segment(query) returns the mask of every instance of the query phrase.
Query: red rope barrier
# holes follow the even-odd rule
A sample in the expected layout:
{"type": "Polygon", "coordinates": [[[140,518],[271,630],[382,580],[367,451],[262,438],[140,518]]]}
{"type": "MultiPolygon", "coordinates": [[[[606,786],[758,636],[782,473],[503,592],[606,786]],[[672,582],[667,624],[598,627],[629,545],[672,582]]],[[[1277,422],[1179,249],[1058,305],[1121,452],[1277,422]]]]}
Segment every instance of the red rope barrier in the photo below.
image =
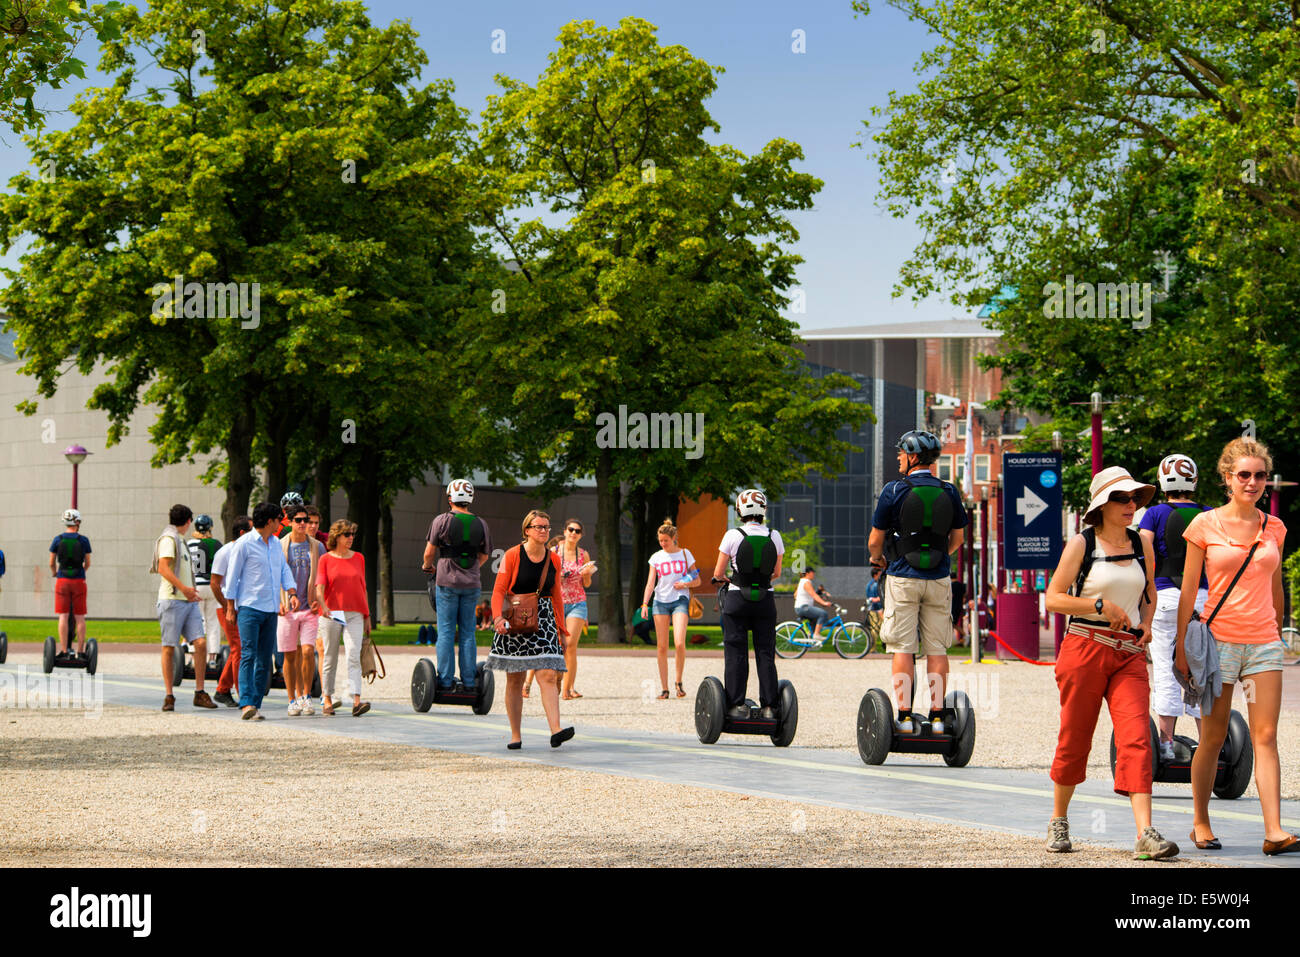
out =
{"type": "Polygon", "coordinates": [[[1054,666],[1055,662],[1047,662],[1030,659],[1022,655],[1013,648],[1005,643],[994,631],[990,630],[986,633],[996,640],[998,644],[1021,660],[1034,665],[1050,666],[1054,666]]]}

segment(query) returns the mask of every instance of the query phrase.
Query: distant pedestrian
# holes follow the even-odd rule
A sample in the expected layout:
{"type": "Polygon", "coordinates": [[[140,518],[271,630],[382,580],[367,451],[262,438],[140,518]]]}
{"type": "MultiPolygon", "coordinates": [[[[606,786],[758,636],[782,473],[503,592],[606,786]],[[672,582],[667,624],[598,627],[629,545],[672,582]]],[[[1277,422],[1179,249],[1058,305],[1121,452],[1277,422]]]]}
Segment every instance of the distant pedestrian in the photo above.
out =
{"type": "Polygon", "coordinates": [[[218,619],[230,650],[224,667],[218,680],[217,691],[212,700],[228,707],[238,707],[238,702],[230,692],[237,686],[241,657],[241,645],[238,628],[234,622],[228,620],[225,613],[226,599],[221,587],[228,565],[231,550],[236,540],[252,529],[251,517],[241,514],[233,522],[232,528],[235,538],[219,548],[212,561],[210,579],[213,596],[218,605],[218,619]]]}
{"type": "Polygon", "coordinates": [[[583,526],[578,520],[572,518],[565,521],[563,534],[554,549],[561,559],[561,587],[567,636],[564,641],[566,669],[562,684],[562,700],[583,698],[575,689],[579,641],[589,619],[585,590],[590,584],[597,567],[586,551],[579,546],[583,532],[583,526]]]}
{"type": "Polygon", "coordinates": [[[180,646],[181,639],[187,639],[193,647],[195,692],[193,701],[194,707],[217,708],[203,688],[206,676],[207,646],[192,565],[185,539],[193,521],[193,512],[186,506],[178,503],[170,509],[168,522],[155,543],[151,572],[159,574],[161,578],[156,609],[160,625],[162,647],[161,662],[165,696],[162,711],[173,711],[175,700],[173,695],[174,657],[184,653],[180,646]]]}
{"type": "Polygon", "coordinates": [[[492,600],[495,634],[486,666],[506,673],[505,703],[512,736],[508,746],[512,751],[521,748],[522,691],[525,671],[535,669],[543,705],[551,730],[551,747],[557,747],[574,736],[573,727],[561,728],[557,675],[565,669],[561,637],[567,637],[564,623],[555,613],[564,606],[560,585],[561,566],[559,556],[545,548],[551,527],[549,514],[532,509],[522,521],[524,543],[506,552],[494,586],[492,600]],[[536,632],[509,634],[510,624],[501,612],[510,595],[537,595],[536,632]]]}
{"type": "Polygon", "coordinates": [[[348,520],[337,520],[332,524],[328,537],[330,551],[321,559],[317,574],[315,601],[320,613],[323,644],[321,657],[322,713],[333,716],[336,705],[334,698],[339,642],[343,642],[345,648],[349,692],[352,696],[352,714],[359,717],[370,710],[370,704],[361,700],[362,681],[361,652],[364,639],[369,636],[371,628],[364,555],[352,550],[358,526],[348,520]]]}
{"type": "Polygon", "coordinates": [[[186,541],[194,574],[194,583],[199,595],[199,603],[209,655],[219,653],[223,632],[220,623],[220,607],[211,589],[211,570],[216,553],[223,544],[212,535],[213,521],[208,514],[199,514],[194,519],[191,535],[186,541]]]}
{"type": "Polygon", "coordinates": [[[657,662],[662,689],[659,700],[669,699],[667,661],[669,630],[671,625],[676,649],[676,697],[686,697],[683,682],[686,653],[686,636],[689,620],[690,589],[699,588],[702,582],[693,554],[677,544],[677,529],[670,519],[665,519],[657,531],[660,548],[648,561],[651,571],[647,578],[641,611],[646,616],[653,611],[658,646],[657,662]]]}
{"type": "Polygon", "coordinates": [[[241,716],[245,720],[262,718],[259,713],[265,688],[269,685],[270,667],[274,650],[281,589],[288,592],[288,609],[295,612],[301,604],[296,592],[297,586],[275,534],[281,524],[282,510],[276,503],[262,502],[254,508],[252,518],[255,534],[248,534],[237,540],[232,550],[226,579],[223,583],[228,621],[238,622],[243,653],[239,673],[241,716]]]}
{"type": "MultiPolygon", "coordinates": [[[[284,556],[303,602],[295,612],[288,609],[287,594],[282,593],[277,628],[277,648],[284,656],[282,671],[289,700],[287,715],[293,716],[314,714],[314,708],[310,695],[316,669],[315,656],[318,613],[314,597],[318,564],[325,549],[309,532],[310,508],[304,504],[289,508],[291,533],[279,539],[284,556]]],[[[315,518],[318,526],[320,516],[317,511],[315,518]]]]}

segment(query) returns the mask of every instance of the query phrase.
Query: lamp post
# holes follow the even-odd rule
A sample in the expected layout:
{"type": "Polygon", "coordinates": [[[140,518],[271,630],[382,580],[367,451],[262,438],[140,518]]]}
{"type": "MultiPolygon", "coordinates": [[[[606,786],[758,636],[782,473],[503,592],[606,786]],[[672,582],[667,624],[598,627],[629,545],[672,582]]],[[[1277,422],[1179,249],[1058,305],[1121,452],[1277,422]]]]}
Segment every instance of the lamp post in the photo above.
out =
{"type": "MultiPolygon", "coordinates": [[[[1058,659],[1065,631],[1065,620],[1062,614],[1056,613],[1054,617],[1054,641],[1056,653],[1058,659]]],[[[1060,431],[1053,431],[1052,436],[1052,447],[1055,452],[1061,453],[1063,449],[1063,440],[1060,431]]],[[[1065,518],[1063,509],[1061,517],[1063,540],[1065,535],[1064,523],[1065,518]]],[[[1097,460],[1095,451],[1094,454],[1094,475],[1097,469],[1097,460]]],[[[1094,399],[1100,399],[1100,393],[1094,393],[1094,399]]]]}
{"type": "Polygon", "coordinates": [[[1090,397],[1092,438],[1091,439],[1092,467],[1092,474],[1095,475],[1102,470],[1102,396],[1100,392],[1093,392],[1090,397]]]}
{"type": "Polygon", "coordinates": [[[90,453],[80,445],[73,445],[64,450],[64,456],[73,465],[73,474],[71,504],[71,508],[77,508],[78,502],[78,467],[90,453]]]}
{"type": "Polygon", "coordinates": [[[1288,486],[1293,486],[1299,483],[1292,481],[1284,481],[1279,473],[1275,473],[1271,482],[1272,491],[1269,508],[1271,517],[1277,518],[1280,517],[1280,497],[1282,488],[1288,486]]]}

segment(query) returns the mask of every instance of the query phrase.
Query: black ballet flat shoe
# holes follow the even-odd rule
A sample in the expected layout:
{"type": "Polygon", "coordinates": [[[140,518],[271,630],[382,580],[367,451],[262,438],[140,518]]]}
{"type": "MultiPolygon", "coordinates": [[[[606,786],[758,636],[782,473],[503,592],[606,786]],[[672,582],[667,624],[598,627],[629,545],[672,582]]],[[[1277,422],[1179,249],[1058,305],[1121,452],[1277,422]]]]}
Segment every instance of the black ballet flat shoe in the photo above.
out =
{"type": "Polygon", "coordinates": [[[557,748],[566,741],[571,739],[575,736],[575,731],[573,727],[567,727],[556,733],[551,736],[550,743],[552,748],[557,748]]]}
{"type": "Polygon", "coordinates": [[[520,750],[522,745],[522,741],[517,742],[509,742],[506,747],[511,750],[520,750]]]}

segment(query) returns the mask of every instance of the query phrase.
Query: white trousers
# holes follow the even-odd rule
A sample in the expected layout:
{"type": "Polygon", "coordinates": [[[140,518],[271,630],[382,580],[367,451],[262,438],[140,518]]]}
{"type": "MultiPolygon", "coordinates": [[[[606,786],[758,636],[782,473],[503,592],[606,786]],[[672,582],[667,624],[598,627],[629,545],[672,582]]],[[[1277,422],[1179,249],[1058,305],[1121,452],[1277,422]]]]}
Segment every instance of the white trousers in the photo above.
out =
{"type": "Polygon", "coordinates": [[[347,622],[346,626],[330,618],[320,617],[319,622],[318,636],[322,644],[320,664],[323,695],[335,699],[335,681],[340,641],[344,644],[348,677],[349,694],[360,695],[362,686],[361,651],[364,635],[364,616],[359,612],[343,612],[347,622]]]}
{"type": "MultiPolygon", "coordinates": [[[[1187,715],[1200,718],[1200,707],[1184,705],[1182,691],[1174,675],[1174,657],[1176,641],[1177,613],[1181,590],[1175,587],[1158,590],[1156,606],[1152,622],[1152,640],[1150,646],[1152,665],[1152,702],[1156,714],[1169,717],[1187,715]]],[[[1194,608],[1202,614],[1208,597],[1206,589],[1199,589],[1194,608]]]]}

